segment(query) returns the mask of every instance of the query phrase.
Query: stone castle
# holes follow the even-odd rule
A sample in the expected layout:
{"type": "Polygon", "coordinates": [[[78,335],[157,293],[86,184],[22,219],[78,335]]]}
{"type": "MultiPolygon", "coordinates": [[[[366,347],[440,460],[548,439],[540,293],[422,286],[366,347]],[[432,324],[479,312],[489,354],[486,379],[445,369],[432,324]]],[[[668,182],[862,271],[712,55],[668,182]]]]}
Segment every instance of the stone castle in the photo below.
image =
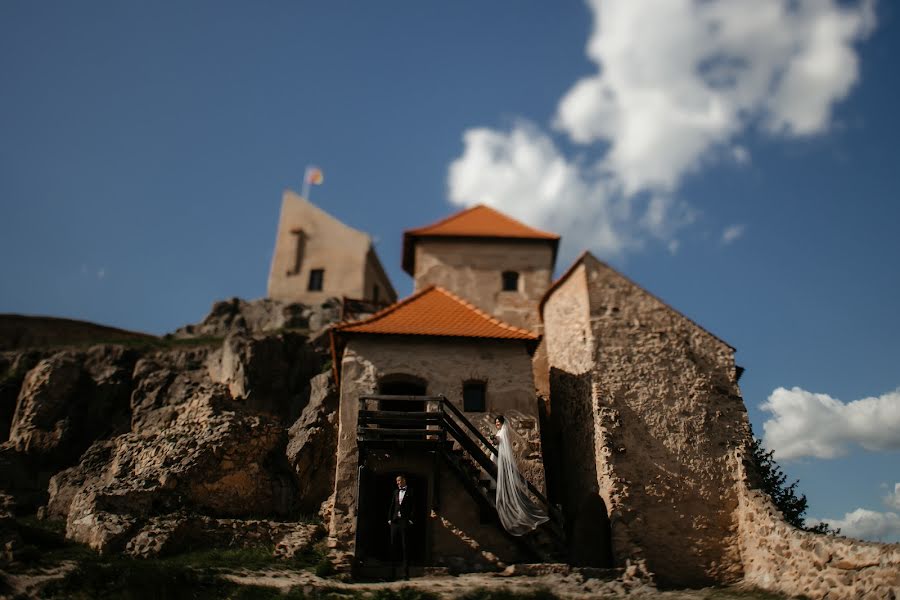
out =
{"type": "MultiPolygon", "coordinates": [[[[394,475],[402,471],[424,491],[421,512],[429,515],[416,542],[424,564],[475,568],[526,560],[562,560],[583,566],[638,568],[670,586],[744,581],[768,589],[811,596],[845,597],[897,588],[900,551],[895,547],[817,535],[788,527],[767,497],[752,488],[753,470],[747,459],[752,435],[738,383],[742,369],[734,364],[734,348],[586,251],[556,281],[552,281],[560,236],[530,227],[486,206],[475,206],[423,227],[407,230],[403,237],[403,269],[414,278],[415,293],[369,317],[337,325],[330,330],[333,373],[340,395],[337,450],[329,532],[332,544],[353,554],[358,565],[376,567],[385,560],[382,506],[394,475]],[[509,537],[491,515],[489,445],[483,435],[497,413],[508,416],[528,444],[521,467],[554,519],[526,540],[509,537]]],[[[288,201],[285,197],[269,293],[282,294],[283,255],[299,225],[287,226],[288,201]]],[[[359,272],[374,253],[369,247],[352,257],[326,251],[318,260],[325,272],[359,272]]],[[[325,293],[339,295],[337,284],[325,293]]],[[[337,236],[330,243],[345,247],[337,236]]]]}
{"type": "MultiPolygon", "coordinates": [[[[79,542],[102,554],[151,558],[204,548],[269,547],[276,558],[319,556],[342,577],[381,579],[388,567],[386,518],[394,475],[403,472],[416,493],[415,527],[410,538],[415,572],[424,584],[465,586],[468,579],[436,576],[467,573],[493,587],[520,573],[552,582],[561,595],[652,593],[652,585],[691,586],[738,583],[805,598],[897,598],[900,594],[900,547],[820,535],[792,528],[757,486],[749,422],[740,391],[734,348],[587,252],[554,281],[559,236],[533,228],[483,205],[404,233],[402,266],[416,282],[413,293],[399,302],[368,235],[348,227],[296,194],[285,192],[269,280],[269,299],[217,301],[206,318],[161,338],[82,323],[0,314],[0,589],[22,579],[4,574],[9,565],[27,569],[35,544],[48,542],[18,516],[60,522],[52,543],[79,542]],[[494,505],[493,418],[502,412],[518,433],[517,458],[532,496],[552,518],[529,535],[512,536],[500,525],[494,505]]],[[[325,588],[335,582],[308,574],[307,583],[325,588]]]]}

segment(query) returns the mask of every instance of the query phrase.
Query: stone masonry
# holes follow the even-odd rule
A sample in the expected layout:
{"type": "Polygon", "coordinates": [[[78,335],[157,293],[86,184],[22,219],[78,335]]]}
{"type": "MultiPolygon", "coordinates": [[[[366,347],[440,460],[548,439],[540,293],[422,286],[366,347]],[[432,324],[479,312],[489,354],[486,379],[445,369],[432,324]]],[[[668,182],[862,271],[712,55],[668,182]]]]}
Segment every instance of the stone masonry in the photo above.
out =
{"type": "MultiPolygon", "coordinates": [[[[586,253],[549,293],[542,308],[551,376],[551,420],[556,430],[563,431],[563,478],[567,483],[563,506],[576,529],[582,520],[579,509],[590,504],[590,494],[600,495],[610,515],[612,555],[619,566],[628,560],[641,561],[664,583],[691,585],[735,581],[742,575],[733,514],[739,503],[726,457],[749,436],[749,423],[737,385],[732,348],[598,260],[586,253]]],[[[585,548],[572,548],[576,555],[585,548]]]]}

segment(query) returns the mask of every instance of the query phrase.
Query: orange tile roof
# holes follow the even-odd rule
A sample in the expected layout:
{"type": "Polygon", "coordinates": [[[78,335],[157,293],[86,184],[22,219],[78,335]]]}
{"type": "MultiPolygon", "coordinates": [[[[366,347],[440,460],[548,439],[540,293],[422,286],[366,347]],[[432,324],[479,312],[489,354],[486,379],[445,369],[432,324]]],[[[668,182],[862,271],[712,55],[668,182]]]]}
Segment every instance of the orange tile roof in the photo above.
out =
{"type": "Polygon", "coordinates": [[[471,304],[439,286],[430,286],[388,307],[368,318],[355,322],[338,325],[333,329],[340,334],[352,334],[415,335],[520,340],[534,342],[540,337],[532,332],[509,325],[485,313],[471,304]]]}
{"type": "Polygon", "coordinates": [[[560,239],[559,235],[535,229],[485,205],[476,205],[426,226],[405,231],[403,242],[403,269],[414,275],[414,244],[416,239],[427,237],[465,238],[474,237],[505,239],[542,240],[552,243],[554,247],[554,255],[560,239]]]}

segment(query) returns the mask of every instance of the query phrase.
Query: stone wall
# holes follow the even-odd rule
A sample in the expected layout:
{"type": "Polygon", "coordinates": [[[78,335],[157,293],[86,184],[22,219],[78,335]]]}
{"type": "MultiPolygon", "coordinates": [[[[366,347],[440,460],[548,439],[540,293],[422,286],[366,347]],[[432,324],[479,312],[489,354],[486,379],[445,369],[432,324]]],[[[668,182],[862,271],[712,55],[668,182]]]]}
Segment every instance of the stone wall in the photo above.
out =
{"type": "Polygon", "coordinates": [[[509,241],[489,239],[481,240],[459,240],[426,238],[415,241],[415,289],[419,290],[431,285],[438,285],[458,295],[488,313],[509,324],[533,330],[539,323],[538,303],[550,285],[553,267],[553,248],[547,241],[509,241]],[[501,274],[505,271],[519,272],[518,291],[503,291],[501,274]]]}
{"type": "Polygon", "coordinates": [[[554,499],[563,506],[571,560],[575,564],[591,566],[609,566],[611,562],[609,522],[608,518],[609,488],[599,489],[595,416],[597,409],[592,395],[593,335],[591,328],[587,284],[584,265],[578,265],[570,276],[560,284],[544,306],[543,314],[545,331],[549,332],[543,343],[549,357],[550,414],[550,432],[544,431],[545,440],[551,432],[555,471],[547,477],[556,484],[551,490],[554,499]]]}
{"type": "Polygon", "coordinates": [[[759,588],[786,594],[833,600],[864,598],[900,598],[900,544],[883,544],[853,540],[842,537],[816,534],[797,529],[786,523],[777,509],[766,495],[747,486],[742,467],[737,467],[739,476],[738,489],[739,505],[736,516],[740,533],[738,540],[744,571],[745,582],[759,588]]]}
{"type": "MultiPolygon", "coordinates": [[[[341,393],[334,505],[330,534],[342,546],[352,550],[355,537],[358,452],[356,440],[358,397],[377,392],[379,381],[385,377],[403,375],[427,382],[427,395],[442,394],[462,410],[462,383],[471,380],[485,381],[487,385],[487,413],[471,413],[467,416],[486,433],[490,432],[490,414],[507,413],[521,428],[520,433],[530,442],[529,457],[521,466],[523,471],[536,486],[543,487],[543,465],[540,459],[540,443],[537,402],[531,377],[531,361],[524,344],[518,341],[473,340],[423,337],[355,336],[348,341],[341,364],[341,393]]],[[[477,513],[470,518],[478,519],[477,513]]]]}
{"type": "MultiPolygon", "coordinates": [[[[551,373],[551,411],[559,429],[566,432],[570,455],[595,456],[597,489],[610,514],[613,558],[620,566],[627,560],[645,561],[663,584],[690,585],[736,581],[742,574],[733,515],[738,501],[726,455],[749,440],[749,422],[737,385],[732,348],[609,267],[587,254],[567,278],[583,279],[587,288],[578,283],[558,285],[544,305],[545,327],[551,373]],[[585,292],[590,310],[590,333],[577,316],[583,310],[585,292]],[[590,362],[589,371],[578,371],[590,362]]],[[[564,474],[570,487],[588,485],[589,474],[569,463],[564,474]]],[[[570,497],[567,512],[577,511],[570,497]]]]}
{"type": "Polygon", "coordinates": [[[368,299],[372,288],[365,288],[368,257],[372,244],[369,236],[346,225],[290,190],[285,190],[283,197],[280,217],[268,284],[268,297],[273,299],[308,304],[320,304],[329,298],[345,296],[353,298],[368,299]],[[308,291],[309,275],[311,269],[324,269],[323,289],[319,291],[308,291]],[[298,244],[298,230],[302,230],[302,243],[298,244]]]}
{"type": "Polygon", "coordinates": [[[376,302],[381,302],[387,304],[394,303],[397,299],[397,294],[378,257],[373,248],[370,248],[366,256],[365,276],[363,286],[363,295],[359,296],[360,299],[369,299],[376,302]],[[376,285],[378,289],[378,296],[376,299],[375,289],[376,285]]]}

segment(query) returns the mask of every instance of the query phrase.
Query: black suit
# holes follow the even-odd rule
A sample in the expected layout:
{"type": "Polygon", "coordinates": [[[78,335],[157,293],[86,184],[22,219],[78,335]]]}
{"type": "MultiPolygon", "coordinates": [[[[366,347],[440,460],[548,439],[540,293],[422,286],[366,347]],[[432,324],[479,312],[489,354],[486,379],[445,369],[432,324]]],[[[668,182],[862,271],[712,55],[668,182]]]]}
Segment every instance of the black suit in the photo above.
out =
{"type": "Polygon", "coordinates": [[[396,570],[397,550],[399,549],[401,553],[402,564],[407,580],[409,576],[407,545],[407,531],[409,527],[413,526],[414,498],[410,490],[407,486],[401,503],[399,488],[394,490],[388,519],[391,530],[391,550],[392,572],[396,577],[396,570]]]}

